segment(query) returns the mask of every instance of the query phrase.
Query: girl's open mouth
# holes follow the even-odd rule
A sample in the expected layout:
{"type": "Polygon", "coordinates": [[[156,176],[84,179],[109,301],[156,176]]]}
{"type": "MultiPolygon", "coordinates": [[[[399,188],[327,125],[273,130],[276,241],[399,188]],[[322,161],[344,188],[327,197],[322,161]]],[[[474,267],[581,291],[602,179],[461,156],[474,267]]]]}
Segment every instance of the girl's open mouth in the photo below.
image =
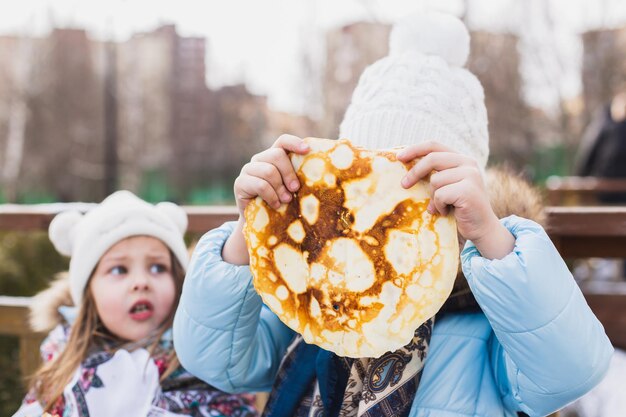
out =
{"type": "Polygon", "coordinates": [[[133,320],[142,321],[149,319],[153,315],[154,309],[152,303],[146,300],[139,300],[132,306],[129,312],[130,316],[133,320]]]}

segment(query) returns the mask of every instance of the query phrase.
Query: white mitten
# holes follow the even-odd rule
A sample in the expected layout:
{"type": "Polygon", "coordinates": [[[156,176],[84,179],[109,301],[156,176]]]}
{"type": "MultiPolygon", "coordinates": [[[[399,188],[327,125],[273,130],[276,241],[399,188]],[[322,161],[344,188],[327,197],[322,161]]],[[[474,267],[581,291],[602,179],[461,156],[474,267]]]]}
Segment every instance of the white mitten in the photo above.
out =
{"type": "MultiPolygon", "coordinates": [[[[90,417],[103,417],[118,416],[141,417],[148,416],[151,408],[151,404],[159,388],[159,377],[158,370],[145,349],[138,349],[131,352],[121,349],[108,361],[98,366],[95,375],[101,380],[102,386],[90,386],[84,396],[84,403],[87,407],[90,417]]],[[[66,401],[70,400],[73,404],[71,416],[84,415],[77,412],[77,408],[84,407],[81,401],[71,389],[79,382],[83,369],[81,366],[64,392],[66,401]]]]}

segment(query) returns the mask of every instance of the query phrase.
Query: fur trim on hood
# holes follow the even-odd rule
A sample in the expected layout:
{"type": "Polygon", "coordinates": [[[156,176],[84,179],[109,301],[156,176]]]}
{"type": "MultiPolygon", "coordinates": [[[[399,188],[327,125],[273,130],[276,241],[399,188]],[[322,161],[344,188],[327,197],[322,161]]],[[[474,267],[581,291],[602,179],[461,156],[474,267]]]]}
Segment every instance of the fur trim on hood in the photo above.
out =
{"type": "Polygon", "coordinates": [[[30,325],[33,330],[37,332],[48,332],[58,325],[65,321],[64,317],[59,313],[59,307],[64,306],[73,306],[73,304],[70,292],[69,279],[67,272],[63,272],[56,275],[48,288],[34,296],[30,308],[30,325]]]}
{"type": "Polygon", "coordinates": [[[543,208],[542,197],[538,189],[534,187],[524,179],[507,169],[500,167],[492,167],[487,170],[485,178],[487,189],[492,207],[497,217],[502,218],[512,215],[523,217],[536,222],[545,227],[545,214],[543,208]]]}

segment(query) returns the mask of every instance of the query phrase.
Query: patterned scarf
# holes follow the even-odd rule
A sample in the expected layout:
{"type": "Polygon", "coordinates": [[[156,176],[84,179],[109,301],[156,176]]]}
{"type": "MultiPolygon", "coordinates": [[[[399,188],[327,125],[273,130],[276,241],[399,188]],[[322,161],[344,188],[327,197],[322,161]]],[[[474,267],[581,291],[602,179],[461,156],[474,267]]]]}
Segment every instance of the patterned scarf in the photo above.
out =
{"type": "Polygon", "coordinates": [[[316,417],[320,416],[331,417],[393,417],[408,416],[420,379],[430,340],[434,319],[430,319],[417,329],[411,342],[402,348],[385,354],[379,358],[366,358],[356,359],[340,357],[313,345],[307,345],[299,335],[295,338],[280,366],[277,378],[263,415],[269,417],[316,417]]]}

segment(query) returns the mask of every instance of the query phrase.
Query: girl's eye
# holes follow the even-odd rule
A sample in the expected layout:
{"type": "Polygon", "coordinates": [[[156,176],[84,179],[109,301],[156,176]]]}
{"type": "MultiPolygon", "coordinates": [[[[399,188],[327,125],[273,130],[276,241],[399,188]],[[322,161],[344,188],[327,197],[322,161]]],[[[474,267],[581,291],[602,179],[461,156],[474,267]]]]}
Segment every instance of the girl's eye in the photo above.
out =
{"type": "Polygon", "coordinates": [[[167,270],[166,266],[162,264],[152,264],[150,267],[150,272],[153,274],[157,274],[166,272],[167,270]]]}
{"type": "Polygon", "coordinates": [[[115,267],[111,268],[110,273],[113,275],[121,275],[127,273],[127,271],[126,267],[122,266],[113,266],[115,267]]]}

